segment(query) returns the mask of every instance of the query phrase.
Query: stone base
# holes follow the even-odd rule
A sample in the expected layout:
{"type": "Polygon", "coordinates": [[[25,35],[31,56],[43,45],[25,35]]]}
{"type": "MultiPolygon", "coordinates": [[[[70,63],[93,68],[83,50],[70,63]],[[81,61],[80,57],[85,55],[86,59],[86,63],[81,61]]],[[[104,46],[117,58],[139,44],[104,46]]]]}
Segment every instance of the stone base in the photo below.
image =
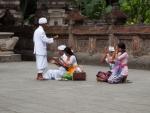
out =
{"type": "Polygon", "coordinates": [[[0,55],[0,62],[10,62],[21,61],[21,55],[19,54],[11,54],[9,55],[0,55]]]}
{"type": "MultiPolygon", "coordinates": [[[[130,69],[143,69],[150,70],[150,55],[145,55],[138,57],[134,57],[130,55],[129,56],[128,65],[130,69]]],[[[89,53],[76,53],[77,58],[80,66],[80,64],[86,65],[84,64],[89,65],[96,65],[107,66],[107,67],[109,66],[105,63],[101,63],[100,65],[100,59],[105,56],[101,55],[103,54],[99,54],[89,55],[89,53]]]]}

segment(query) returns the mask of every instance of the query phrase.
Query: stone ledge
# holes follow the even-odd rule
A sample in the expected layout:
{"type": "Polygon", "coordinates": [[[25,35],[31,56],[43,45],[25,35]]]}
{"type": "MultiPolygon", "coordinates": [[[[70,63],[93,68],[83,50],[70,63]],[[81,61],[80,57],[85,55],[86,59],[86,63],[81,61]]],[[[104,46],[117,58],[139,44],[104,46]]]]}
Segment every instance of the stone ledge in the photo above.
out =
{"type": "MultiPolygon", "coordinates": [[[[150,70],[150,55],[143,55],[145,56],[137,57],[129,56],[129,60],[128,64],[129,68],[134,69],[143,69],[150,70]]],[[[100,64],[100,58],[103,56],[100,54],[90,55],[87,53],[76,53],[76,55],[78,59],[77,59],[79,63],[80,64],[95,65],[108,66],[104,63],[105,64],[100,64]]]]}
{"type": "Polygon", "coordinates": [[[21,61],[21,55],[19,54],[12,54],[10,55],[0,55],[0,62],[12,62],[21,61]]]}
{"type": "MultiPolygon", "coordinates": [[[[78,59],[79,64],[96,65],[103,66],[108,66],[104,63],[105,64],[100,64],[100,59],[102,56],[102,54],[97,54],[91,55],[88,53],[80,53],[78,52],[74,54],[77,56],[77,61],[78,59]]],[[[150,70],[150,55],[144,55],[146,56],[136,57],[130,56],[129,59],[129,63],[128,61],[129,68],[136,69],[143,69],[150,70]]],[[[27,51],[23,50],[21,54],[22,54],[22,60],[25,61],[32,61],[34,60],[35,62],[35,56],[33,55],[33,51],[27,51]]],[[[52,52],[50,53],[49,51],[48,56],[56,56],[56,54],[52,52]]]]}

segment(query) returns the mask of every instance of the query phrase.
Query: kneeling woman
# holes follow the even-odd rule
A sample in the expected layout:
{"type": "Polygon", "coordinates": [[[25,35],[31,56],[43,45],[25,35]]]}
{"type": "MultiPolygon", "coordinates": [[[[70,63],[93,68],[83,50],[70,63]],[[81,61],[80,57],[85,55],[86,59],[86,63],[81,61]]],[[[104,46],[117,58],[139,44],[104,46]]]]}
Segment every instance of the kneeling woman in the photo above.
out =
{"type": "Polygon", "coordinates": [[[108,82],[111,83],[120,83],[125,82],[126,79],[128,75],[128,65],[127,67],[128,59],[128,55],[126,51],[126,47],[124,43],[119,43],[118,46],[116,53],[117,55],[115,57],[115,61],[114,59],[115,64],[112,70],[111,69],[112,74],[111,75],[108,79],[108,82]]]}
{"type": "MultiPolygon", "coordinates": [[[[59,69],[50,69],[44,74],[43,79],[44,80],[49,80],[47,79],[54,80],[61,80],[62,78],[70,80],[72,79],[72,75],[74,71],[79,71],[80,73],[80,68],[78,67],[76,58],[72,51],[69,47],[65,47],[65,48],[61,50],[64,54],[62,54],[62,55],[58,61],[55,60],[55,64],[60,66],[59,69]]],[[[60,50],[59,47],[58,50],[60,50]]]]}
{"type": "Polygon", "coordinates": [[[81,70],[78,65],[77,62],[77,61],[76,57],[72,51],[69,47],[66,47],[64,50],[65,53],[67,57],[67,59],[64,63],[65,66],[67,71],[63,76],[63,79],[70,80],[72,80],[73,73],[76,71],[81,72],[81,70]]]}

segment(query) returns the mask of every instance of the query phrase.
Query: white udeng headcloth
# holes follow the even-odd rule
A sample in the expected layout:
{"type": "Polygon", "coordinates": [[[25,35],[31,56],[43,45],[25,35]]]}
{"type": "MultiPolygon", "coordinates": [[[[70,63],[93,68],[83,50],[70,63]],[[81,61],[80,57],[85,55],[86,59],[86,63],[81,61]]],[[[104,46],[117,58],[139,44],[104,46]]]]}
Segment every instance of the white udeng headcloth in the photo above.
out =
{"type": "Polygon", "coordinates": [[[108,48],[110,52],[116,51],[115,50],[113,46],[109,46],[109,48],[108,48]]]}
{"type": "Polygon", "coordinates": [[[47,23],[47,19],[44,17],[43,17],[39,19],[38,23],[41,24],[46,24],[47,23]]]}
{"type": "Polygon", "coordinates": [[[59,50],[63,51],[66,47],[66,45],[60,45],[59,47],[58,45],[58,50],[59,50]]]}

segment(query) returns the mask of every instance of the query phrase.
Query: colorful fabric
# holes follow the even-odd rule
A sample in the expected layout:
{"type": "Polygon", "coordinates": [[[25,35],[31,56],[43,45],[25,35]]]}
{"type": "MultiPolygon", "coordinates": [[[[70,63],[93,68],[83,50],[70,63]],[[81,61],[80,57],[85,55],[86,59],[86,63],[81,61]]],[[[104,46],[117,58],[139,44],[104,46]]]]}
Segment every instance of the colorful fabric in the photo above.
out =
{"type": "Polygon", "coordinates": [[[112,70],[112,74],[114,74],[114,76],[119,76],[121,73],[122,69],[121,65],[119,61],[116,61],[113,69],[112,70]]]}
{"type": "Polygon", "coordinates": [[[118,57],[115,62],[115,64],[112,70],[111,69],[112,75],[109,77],[108,82],[111,83],[120,83],[124,77],[128,75],[128,68],[127,64],[128,60],[128,55],[126,52],[124,53],[119,56],[118,57]]]}
{"type": "Polygon", "coordinates": [[[75,72],[76,68],[76,66],[72,66],[70,67],[69,67],[67,71],[63,76],[63,78],[68,80],[72,80],[73,73],[75,72]]]}
{"type": "Polygon", "coordinates": [[[114,84],[121,83],[122,82],[124,77],[122,76],[110,76],[108,79],[108,83],[114,84]]]}
{"type": "Polygon", "coordinates": [[[76,69],[76,66],[71,66],[70,68],[69,66],[67,73],[69,74],[73,74],[76,69]]]}
{"type": "Polygon", "coordinates": [[[67,73],[66,72],[63,76],[63,79],[68,80],[72,80],[72,76],[74,75],[67,73]]]}

